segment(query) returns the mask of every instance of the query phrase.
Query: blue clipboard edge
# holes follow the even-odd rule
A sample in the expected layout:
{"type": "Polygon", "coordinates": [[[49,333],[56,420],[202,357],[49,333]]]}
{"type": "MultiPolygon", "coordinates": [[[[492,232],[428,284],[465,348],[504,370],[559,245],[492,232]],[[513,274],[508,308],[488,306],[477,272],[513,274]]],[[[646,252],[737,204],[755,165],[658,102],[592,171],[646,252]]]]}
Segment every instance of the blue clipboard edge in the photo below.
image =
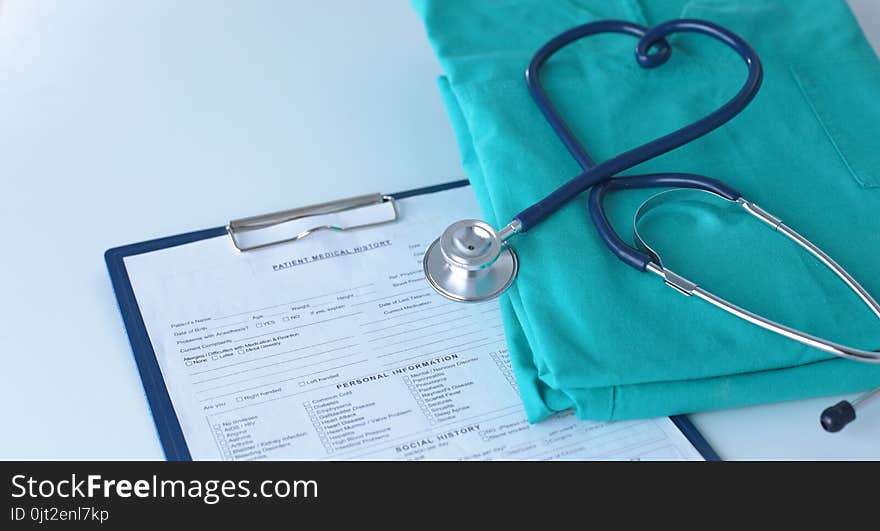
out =
{"type": "Polygon", "coordinates": [[[674,415],[669,418],[682,433],[687,438],[706,461],[721,461],[721,459],[715,451],[705,439],[703,436],[686,415],[674,415]]]}
{"type": "MultiPolygon", "coordinates": [[[[136,363],[166,459],[170,461],[192,461],[191,456],[169,394],[132,287],[124,261],[125,257],[183,245],[206,239],[226,235],[226,227],[217,227],[111,248],[104,253],[104,258],[136,363]]],[[[669,417],[675,425],[707,461],[720,461],[719,457],[685,414],[669,417]]],[[[397,199],[438,192],[468,185],[469,181],[460,180],[391,194],[388,194],[397,199]]]]}
{"type": "Polygon", "coordinates": [[[181,245],[226,234],[225,226],[108,249],[105,253],[105,260],[132,350],[167,461],[188,461],[192,459],[169,394],[133,290],[124,261],[125,257],[181,245]]]}

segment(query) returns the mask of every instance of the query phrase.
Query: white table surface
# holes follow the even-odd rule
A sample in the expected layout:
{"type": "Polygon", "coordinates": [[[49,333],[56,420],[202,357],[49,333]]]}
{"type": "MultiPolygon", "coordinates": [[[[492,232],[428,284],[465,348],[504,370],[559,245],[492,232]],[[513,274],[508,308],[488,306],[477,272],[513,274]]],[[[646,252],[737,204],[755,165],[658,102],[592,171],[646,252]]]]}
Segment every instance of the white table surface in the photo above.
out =
{"type": "MultiPolygon", "coordinates": [[[[233,218],[362,193],[408,189],[463,177],[456,146],[434,81],[440,72],[418,19],[404,0],[365,2],[354,0],[269,2],[189,0],[0,0],[0,222],[4,229],[0,271],[0,459],[159,459],[164,458],[103,262],[103,251],[113,246],[219,225],[233,218]]],[[[880,458],[880,406],[866,411],[864,419],[833,436],[818,429],[817,413],[834,399],[820,399],[694,415],[695,423],[724,458],[880,458]]],[[[880,1],[850,0],[875,48],[880,48],[880,1]]]]}

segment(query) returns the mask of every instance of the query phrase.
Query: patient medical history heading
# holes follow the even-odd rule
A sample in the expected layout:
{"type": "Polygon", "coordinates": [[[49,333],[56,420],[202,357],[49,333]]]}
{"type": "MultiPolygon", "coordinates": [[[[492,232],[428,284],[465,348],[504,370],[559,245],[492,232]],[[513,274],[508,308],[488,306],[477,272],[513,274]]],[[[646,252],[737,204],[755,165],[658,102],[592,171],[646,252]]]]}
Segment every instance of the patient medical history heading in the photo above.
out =
{"type": "Polygon", "coordinates": [[[338,249],[334,250],[293,259],[277,264],[272,264],[273,271],[279,271],[302,265],[337,257],[358,254],[368,251],[392,245],[390,240],[380,240],[349,248],[338,249]]]}

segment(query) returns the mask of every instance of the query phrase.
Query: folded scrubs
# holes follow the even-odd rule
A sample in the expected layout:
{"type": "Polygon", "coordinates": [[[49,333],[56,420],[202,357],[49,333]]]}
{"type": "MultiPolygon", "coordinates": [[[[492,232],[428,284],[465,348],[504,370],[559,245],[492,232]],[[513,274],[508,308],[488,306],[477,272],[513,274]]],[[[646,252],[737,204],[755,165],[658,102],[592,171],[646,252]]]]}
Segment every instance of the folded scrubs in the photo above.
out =
{"type": "MultiPolygon", "coordinates": [[[[413,0],[445,73],[439,85],[459,143],[464,166],[488,221],[498,227],[581,171],[539,112],[525,87],[524,70],[533,53],[550,38],[571,27],[600,19],[623,19],[650,26],[674,18],[701,18],[724,25],[748,40],[765,63],[765,81],[757,97],[743,113],[707,136],[626,173],[693,172],[723,180],[822,247],[878,297],[880,287],[880,64],[843,0],[618,0],[413,0]]],[[[659,416],[860,390],[880,385],[880,366],[843,360],[768,332],[668,287],[656,275],[638,272],[622,263],[602,244],[588,216],[585,193],[533,230],[510,240],[520,259],[519,277],[501,300],[511,358],[527,413],[532,422],[573,406],[580,418],[604,420],[659,416]]],[[[736,304],[809,333],[861,348],[880,349],[880,322],[837,277],[806,252],[738,208],[718,208],[697,204],[672,204],[651,212],[643,230],[659,251],[666,266],[736,304]]],[[[589,37],[562,50],[545,65],[540,78],[562,114],[594,159],[601,161],[699,118],[733,96],[747,77],[740,57],[711,38],[692,34],[671,36],[672,56],[665,65],[646,71],[634,60],[635,37],[611,34],[589,37]]],[[[606,198],[610,218],[623,239],[630,239],[634,211],[653,191],[617,191],[606,198]]]]}

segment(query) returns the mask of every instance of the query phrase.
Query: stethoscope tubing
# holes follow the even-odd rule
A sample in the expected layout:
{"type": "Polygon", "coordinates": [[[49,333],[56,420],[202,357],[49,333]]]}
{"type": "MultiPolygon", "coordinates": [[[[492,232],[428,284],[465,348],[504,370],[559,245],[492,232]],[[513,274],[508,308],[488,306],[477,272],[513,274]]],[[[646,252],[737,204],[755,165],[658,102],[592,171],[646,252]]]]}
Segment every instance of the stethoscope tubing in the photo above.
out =
{"type": "Polygon", "coordinates": [[[763,68],[757,53],[742,39],[732,32],[712,22],[692,19],[679,19],[666,22],[650,29],[638,24],[617,20],[593,22],[579,26],[561,34],[547,43],[535,54],[526,71],[527,86],[538,107],[566,147],[584,171],[558,188],[547,196],[515,216],[519,226],[516,232],[526,232],[590,187],[634,166],[673,150],[714,130],[734,117],[751,102],[762,84],[763,68]],[[540,81],[540,70],[550,57],[566,45],[588,36],[608,32],[628,34],[639,38],[635,53],[637,61],[643,68],[653,68],[664,64],[672,54],[666,37],[676,33],[697,33],[712,37],[731,47],[747,63],[748,75],[743,87],[725,104],[704,117],[671,133],[620,154],[606,161],[596,164],[555,108],[540,81]]]}
{"type": "Polygon", "coordinates": [[[600,236],[606,245],[622,262],[644,273],[652,261],[652,257],[626,243],[614,230],[606,214],[603,203],[608,191],[631,189],[666,187],[696,189],[710,192],[730,201],[736,201],[742,196],[737,190],[716,179],[689,173],[659,173],[655,174],[637,175],[608,179],[596,185],[591,189],[588,201],[590,217],[600,236]]]}

